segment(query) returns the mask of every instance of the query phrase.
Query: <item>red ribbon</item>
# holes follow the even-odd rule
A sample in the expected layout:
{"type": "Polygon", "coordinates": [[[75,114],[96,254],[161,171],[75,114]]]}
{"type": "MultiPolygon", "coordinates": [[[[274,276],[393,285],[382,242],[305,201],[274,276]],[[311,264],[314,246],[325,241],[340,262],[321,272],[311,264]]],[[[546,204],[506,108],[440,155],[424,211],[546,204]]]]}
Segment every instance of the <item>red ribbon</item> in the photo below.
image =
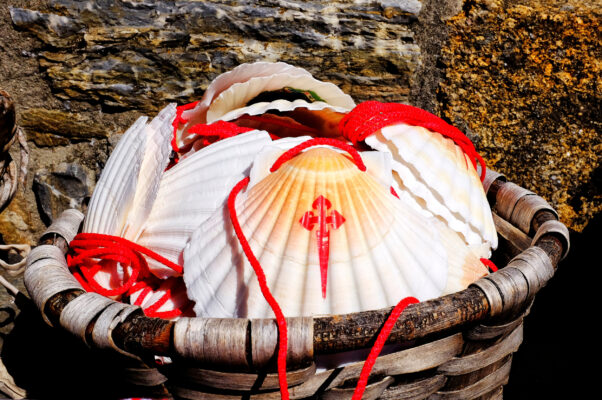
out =
{"type": "Polygon", "coordinates": [[[183,118],[183,112],[194,108],[200,101],[196,101],[191,103],[176,107],[176,115],[172,124],[173,128],[174,128],[172,140],[171,142],[172,148],[176,153],[180,152],[180,149],[177,144],[177,132],[180,125],[188,122],[188,119],[183,118]]]}
{"type": "Polygon", "coordinates": [[[480,260],[491,272],[495,272],[498,271],[498,267],[490,260],[485,258],[480,258],[480,260]]]}
{"type": "Polygon", "coordinates": [[[370,373],[396,322],[399,318],[402,312],[411,304],[419,303],[419,300],[413,297],[407,297],[403,299],[396,305],[387,319],[378,336],[362,368],[358,382],[351,400],[360,400],[364,392],[367,385],[370,373]]]}
{"type": "Polygon", "coordinates": [[[81,276],[77,270],[73,273],[83,285],[86,290],[93,291],[108,297],[121,295],[127,292],[130,294],[141,287],[137,284],[141,278],[149,276],[150,272],[144,255],[153,259],[172,269],[178,274],[182,274],[182,267],[154,252],[140,245],[120,237],[95,233],[79,233],[70,243],[73,254],[69,254],[67,258],[68,266],[73,269],[79,268],[81,276]],[[107,260],[121,263],[126,274],[128,267],[132,270],[126,281],[116,289],[106,289],[96,282],[95,276],[103,266],[103,260],[107,260]]]}
{"type": "Polygon", "coordinates": [[[251,178],[247,177],[239,182],[232,190],[229,196],[227,204],[231,221],[237,237],[247,258],[256,274],[261,291],[264,297],[272,309],[276,317],[279,334],[277,364],[279,383],[282,399],[288,400],[289,396],[286,373],[287,334],[287,324],[283,313],[279,305],[269,289],[267,285],[267,279],[259,262],[255,256],[243,232],[237,217],[235,206],[236,198],[239,193],[249,182],[251,178]]]}
{"type": "Polygon", "coordinates": [[[245,127],[241,127],[233,123],[219,120],[211,124],[198,124],[193,126],[188,129],[188,134],[195,134],[200,136],[201,144],[205,146],[223,139],[239,135],[239,134],[254,130],[251,128],[245,127]]]}
{"type": "Polygon", "coordinates": [[[280,168],[280,166],[294,157],[304,150],[310,147],[320,145],[327,145],[341,149],[348,152],[352,156],[352,160],[361,171],[366,171],[366,167],[358,151],[352,146],[338,139],[326,138],[313,138],[315,139],[310,139],[288,150],[279,157],[271,167],[270,172],[274,172],[280,168]]]}

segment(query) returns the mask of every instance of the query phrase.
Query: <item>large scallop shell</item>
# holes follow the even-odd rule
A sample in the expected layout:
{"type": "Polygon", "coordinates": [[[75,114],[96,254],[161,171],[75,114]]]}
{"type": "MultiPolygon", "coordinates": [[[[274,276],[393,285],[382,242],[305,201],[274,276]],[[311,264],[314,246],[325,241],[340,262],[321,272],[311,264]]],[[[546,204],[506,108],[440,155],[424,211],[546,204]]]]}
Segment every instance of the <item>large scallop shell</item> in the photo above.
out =
{"type": "Polygon", "coordinates": [[[373,149],[393,154],[394,187],[396,192],[410,204],[426,215],[433,215],[443,220],[454,230],[462,235],[466,243],[478,250],[481,257],[489,258],[491,249],[497,248],[497,236],[490,208],[481,183],[470,160],[459,147],[450,139],[421,127],[399,124],[383,128],[364,140],[373,149]]]}
{"type": "Polygon", "coordinates": [[[130,240],[135,240],[144,221],[150,212],[158,189],[161,177],[169,161],[170,150],[169,143],[172,131],[171,124],[176,112],[175,103],[164,108],[149,124],[146,117],[141,117],[124,134],[109,158],[92,196],[82,231],[125,237],[130,240]]]}
{"type": "MultiPolygon", "coordinates": [[[[286,151],[313,138],[309,136],[302,136],[300,137],[291,137],[275,140],[270,143],[265,145],[257,154],[252,164],[249,175],[250,181],[247,191],[270,174],[270,168],[282,154],[286,151]]],[[[362,160],[367,168],[366,172],[385,187],[391,187],[393,180],[391,173],[391,154],[383,152],[370,151],[362,153],[362,160]]],[[[315,147],[322,148],[322,147],[331,148],[328,146],[322,145],[315,147]]],[[[334,148],[334,151],[342,152],[342,150],[334,148]]]]}
{"type": "Polygon", "coordinates": [[[301,68],[282,63],[257,62],[250,64],[242,64],[230,71],[219,76],[209,85],[203,97],[193,109],[183,111],[182,116],[185,123],[178,128],[176,134],[176,142],[177,148],[183,148],[195,140],[195,135],[186,133],[193,125],[210,123],[220,120],[228,121],[236,119],[244,114],[253,115],[263,114],[269,110],[290,111],[299,108],[306,108],[313,111],[328,109],[338,112],[347,112],[355,106],[353,99],[339,89],[336,85],[314,79],[309,72],[301,68]],[[281,89],[285,87],[293,87],[298,89],[312,91],[317,94],[322,101],[309,102],[302,100],[289,101],[281,99],[269,102],[261,102],[246,106],[247,102],[263,92],[281,89]]]}
{"type": "MultiPolygon", "coordinates": [[[[245,176],[248,175],[253,160],[258,152],[271,141],[268,133],[263,131],[252,131],[233,137],[222,140],[202,149],[183,159],[163,175],[155,202],[137,242],[149,249],[182,266],[182,252],[193,231],[217,209],[223,206],[232,187],[245,176]]],[[[174,274],[173,270],[154,260],[148,259],[149,269],[158,277],[163,279],[174,274]]]]}
{"type": "Polygon", "coordinates": [[[220,75],[213,80],[207,88],[202,98],[195,108],[184,112],[183,117],[188,120],[193,124],[202,123],[207,123],[206,114],[212,102],[224,91],[228,89],[234,84],[246,82],[250,79],[258,77],[263,77],[285,73],[294,76],[302,76],[300,75],[312,76],[309,72],[301,68],[282,62],[257,62],[242,64],[231,70],[220,75]]]}
{"type": "MultiPolygon", "coordinates": [[[[159,188],[161,177],[169,161],[171,131],[171,122],[175,116],[176,110],[175,103],[164,108],[149,124],[146,117],[141,117],[126,131],[108,160],[92,196],[82,231],[122,237],[132,241],[136,240],[146,219],[150,212],[159,188]]],[[[103,260],[102,269],[95,274],[95,280],[106,289],[113,289],[123,284],[124,276],[129,275],[118,262],[103,260]]]]}
{"type": "MultiPolygon", "coordinates": [[[[456,234],[435,218],[425,218],[391,194],[390,189],[362,171],[344,155],[327,148],[317,148],[304,151],[237,197],[236,211],[242,228],[267,277],[267,283],[286,316],[345,313],[391,306],[404,297],[411,296],[424,300],[464,288],[469,283],[486,273],[484,266],[456,234]],[[329,247],[326,294],[323,299],[318,243],[315,224],[319,215],[326,216],[323,220],[328,229],[329,247]],[[321,213],[316,207],[316,201],[321,203],[321,213]]],[[[269,317],[271,311],[261,293],[254,274],[233,231],[228,210],[223,208],[202,224],[191,238],[184,251],[184,277],[190,298],[196,302],[195,311],[198,316],[223,317],[269,317]]]]}
{"type": "Polygon", "coordinates": [[[267,110],[274,109],[280,111],[290,111],[296,108],[302,107],[314,110],[320,110],[326,108],[331,108],[339,112],[349,112],[355,105],[353,100],[332,83],[319,81],[308,75],[292,75],[285,72],[264,77],[254,77],[245,82],[234,84],[218,96],[212,103],[207,112],[207,122],[211,123],[219,119],[228,121],[233,120],[244,114],[253,115],[264,114],[267,110]],[[278,90],[285,87],[291,87],[314,92],[323,100],[310,103],[303,100],[288,101],[282,99],[270,102],[261,102],[245,106],[253,98],[263,92],[278,90]]]}

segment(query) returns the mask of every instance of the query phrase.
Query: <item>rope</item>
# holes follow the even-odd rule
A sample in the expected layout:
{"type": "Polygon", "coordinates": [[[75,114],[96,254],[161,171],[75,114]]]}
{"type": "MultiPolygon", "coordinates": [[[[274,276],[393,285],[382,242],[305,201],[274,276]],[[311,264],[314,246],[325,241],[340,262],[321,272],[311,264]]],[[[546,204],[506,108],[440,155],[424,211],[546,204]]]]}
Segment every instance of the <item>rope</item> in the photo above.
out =
{"type": "Polygon", "coordinates": [[[369,376],[376,361],[385,344],[387,339],[395,324],[406,307],[419,302],[420,301],[413,297],[407,297],[403,299],[396,305],[387,319],[376,340],[362,368],[358,382],[351,400],[360,400],[364,392],[367,385],[369,376]]]}
{"type": "Polygon", "coordinates": [[[188,129],[188,134],[195,134],[201,137],[201,145],[206,146],[220,140],[231,137],[253,130],[253,128],[241,127],[233,123],[219,120],[211,124],[198,124],[193,126],[188,129]]]}
{"type": "Polygon", "coordinates": [[[498,267],[490,260],[485,258],[480,258],[480,261],[492,272],[494,272],[498,271],[498,267]]]}
{"type": "Polygon", "coordinates": [[[176,115],[172,123],[173,129],[174,127],[173,135],[171,143],[172,149],[177,153],[179,153],[181,149],[177,146],[177,135],[179,126],[188,122],[188,119],[183,118],[183,112],[194,108],[200,101],[196,101],[191,103],[176,107],[176,115]]]}
{"type": "Polygon", "coordinates": [[[236,197],[239,193],[249,182],[251,178],[247,177],[239,182],[232,190],[229,196],[227,204],[231,221],[235,232],[246,256],[256,274],[261,291],[263,295],[275,314],[278,328],[278,346],[277,365],[279,384],[282,399],[288,400],[289,396],[286,371],[287,333],[287,327],[285,318],[279,305],[271,293],[267,285],[266,277],[260,264],[253,252],[243,232],[237,217],[235,206],[236,197]]]}
{"type": "Polygon", "coordinates": [[[352,160],[361,171],[366,171],[366,167],[361,157],[355,148],[337,139],[327,138],[315,138],[306,141],[288,150],[279,157],[271,167],[270,172],[274,172],[280,168],[280,166],[294,157],[304,150],[310,147],[320,145],[326,145],[333,146],[348,152],[352,156],[352,160]]]}
{"type": "Polygon", "coordinates": [[[143,254],[174,270],[178,275],[183,273],[182,267],[154,252],[140,245],[120,237],[94,233],[80,233],[69,243],[73,253],[67,256],[68,266],[73,269],[79,267],[79,271],[73,271],[73,275],[84,285],[84,289],[95,292],[108,297],[122,295],[134,288],[139,279],[150,275],[147,262],[143,254]],[[101,269],[103,265],[103,260],[115,261],[121,263],[126,271],[128,266],[131,267],[131,272],[125,283],[114,289],[107,289],[103,287],[96,281],[95,276],[101,269]]]}

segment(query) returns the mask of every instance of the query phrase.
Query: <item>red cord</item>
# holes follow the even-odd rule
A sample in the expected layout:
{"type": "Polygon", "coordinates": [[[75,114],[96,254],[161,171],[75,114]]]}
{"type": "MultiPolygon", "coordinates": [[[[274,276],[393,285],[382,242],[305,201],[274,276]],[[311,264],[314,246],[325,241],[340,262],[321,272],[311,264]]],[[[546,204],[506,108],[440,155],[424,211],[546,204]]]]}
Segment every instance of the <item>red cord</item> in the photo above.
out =
{"type": "Polygon", "coordinates": [[[201,139],[201,145],[206,146],[220,140],[238,135],[242,133],[254,130],[253,128],[241,127],[233,123],[219,120],[211,124],[198,124],[193,126],[188,129],[188,134],[197,134],[201,139]]]}
{"type": "Polygon", "coordinates": [[[498,271],[498,267],[490,260],[485,258],[480,258],[480,260],[491,272],[495,272],[498,271]]]}
{"type": "MultiPolygon", "coordinates": [[[[143,254],[174,270],[178,274],[182,274],[183,268],[158,254],[135,243],[120,237],[94,233],[79,233],[69,244],[74,254],[67,257],[68,266],[73,269],[78,267],[86,282],[89,289],[105,296],[115,296],[123,294],[134,288],[139,279],[150,274],[146,260],[142,255],[143,254]],[[94,276],[103,267],[98,259],[118,262],[122,264],[125,271],[129,265],[132,271],[124,284],[114,289],[107,289],[99,285],[94,276]]],[[[83,277],[74,273],[79,279],[83,277]]]]}
{"type": "Polygon", "coordinates": [[[171,142],[172,148],[176,153],[180,153],[180,149],[177,144],[177,132],[180,124],[184,124],[189,121],[182,116],[184,111],[192,109],[200,102],[196,101],[191,103],[176,107],[176,115],[172,124],[173,128],[174,128],[172,140],[171,142]]]}
{"type": "Polygon", "coordinates": [[[133,305],[141,306],[144,301],[148,295],[152,290],[153,289],[149,286],[147,282],[143,281],[139,281],[130,289],[129,294],[131,295],[135,293],[141,289],[141,293],[137,296],[135,301],[134,301],[133,305]]]}
{"type": "MultiPolygon", "coordinates": [[[[145,308],[142,305],[147,297],[154,289],[154,287],[149,285],[148,281],[138,281],[127,293],[131,296],[140,290],[140,292],[132,305],[141,306],[145,315],[149,317],[171,319],[179,316],[183,314],[183,309],[189,305],[186,305],[181,308],[174,308],[173,310],[161,311],[157,310],[166,303],[172,296],[171,288],[166,290],[164,294],[155,302],[145,308]]],[[[158,286],[159,284],[153,285],[158,286]]]]}
{"type": "Polygon", "coordinates": [[[485,177],[486,169],[484,160],[476,151],[471,141],[458,129],[433,114],[419,108],[399,103],[382,103],[375,101],[366,101],[357,106],[340,121],[339,130],[343,136],[355,144],[373,134],[384,127],[399,123],[403,123],[414,126],[419,126],[440,134],[451,139],[461,148],[471,161],[476,171],[477,161],[481,167],[481,182],[485,177]]]}
{"type": "Polygon", "coordinates": [[[289,400],[289,395],[286,372],[287,334],[287,327],[285,318],[279,305],[271,293],[267,285],[267,279],[259,262],[255,256],[243,232],[237,217],[235,206],[236,197],[239,193],[249,183],[250,178],[246,177],[237,184],[232,190],[228,199],[228,208],[231,221],[236,234],[246,256],[256,274],[261,291],[263,295],[275,314],[278,327],[279,338],[278,347],[277,366],[279,383],[281,394],[281,398],[285,400],[289,400]]]}
{"type": "Polygon", "coordinates": [[[387,319],[376,340],[370,352],[368,357],[364,363],[356,388],[353,395],[352,400],[360,400],[364,392],[367,385],[369,376],[374,365],[390,333],[399,317],[406,307],[419,302],[420,301],[413,297],[407,297],[403,299],[396,305],[387,319]]]}
{"type": "Polygon", "coordinates": [[[358,151],[352,146],[338,139],[326,138],[315,138],[306,141],[290,149],[281,155],[275,162],[269,172],[275,172],[283,164],[304,150],[310,147],[320,145],[326,145],[333,146],[348,152],[352,157],[353,161],[361,171],[366,171],[366,167],[358,151]]]}

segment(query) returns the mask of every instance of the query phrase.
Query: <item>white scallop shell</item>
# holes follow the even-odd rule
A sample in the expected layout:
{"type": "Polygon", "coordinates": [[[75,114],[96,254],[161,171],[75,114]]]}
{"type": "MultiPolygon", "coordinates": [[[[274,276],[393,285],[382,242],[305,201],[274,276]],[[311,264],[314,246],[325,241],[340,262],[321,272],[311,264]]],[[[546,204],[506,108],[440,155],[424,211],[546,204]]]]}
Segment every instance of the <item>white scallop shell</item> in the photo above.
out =
{"type": "Polygon", "coordinates": [[[141,227],[148,216],[153,206],[163,174],[168,164],[171,151],[169,144],[173,132],[173,128],[171,124],[175,116],[176,108],[175,104],[171,104],[159,112],[159,113],[147,126],[145,130],[147,137],[144,156],[141,163],[133,204],[122,233],[122,237],[135,241],[139,236],[141,227]]]}
{"type": "Polygon", "coordinates": [[[313,109],[320,109],[331,107],[342,112],[350,111],[355,105],[351,97],[343,92],[334,84],[317,80],[309,75],[293,75],[286,73],[279,73],[270,76],[254,77],[244,82],[234,84],[213,100],[207,112],[207,122],[211,123],[219,119],[230,120],[246,113],[253,115],[263,113],[258,110],[276,109],[280,111],[290,111],[298,107],[308,107],[311,103],[302,100],[298,100],[293,102],[283,101],[257,103],[249,106],[244,105],[262,92],[278,90],[286,87],[290,87],[316,92],[324,101],[317,102],[313,109]],[[241,108],[245,111],[232,112],[241,108]]]}
{"type": "Polygon", "coordinates": [[[411,126],[403,124],[397,124],[384,128],[365,139],[365,143],[376,150],[393,153],[394,188],[398,195],[426,215],[433,215],[445,221],[449,227],[462,235],[465,241],[476,249],[480,248],[480,257],[489,258],[491,249],[497,248],[497,236],[490,208],[480,180],[470,160],[459,147],[450,139],[421,127],[411,126]]]}
{"type": "Polygon", "coordinates": [[[148,117],[140,117],[123,135],[108,160],[92,195],[83,227],[83,232],[90,232],[114,235],[121,233],[135,193],[139,169],[144,153],[146,137],[143,133],[148,117]]]}
{"type": "Polygon", "coordinates": [[[216,119],[227,121],[232,121],[246,114],[252,116],[261,115],[270,110],[276,110],[281,112],[290,111],[299,108],[305,108],[314,111],[328,109],[341,113],[347,113],[350,109],[343,107],[336,107],[324,102],[318,101],[310,103],[301,99],[290,101],[281,99],[270,102],[262,102],[253,104],[249,106],[233,109],[227,112],[223,115],[211,116],[213,118],[209,122],[215,122],[216,119]]]}
{"type": "MultiPolygon", "coordinates": [[[[193,231],[218,208],[223,206],[232,188],[248,174],[253,160],[258,152],[271,141],[268,133],[263,131],[250,131],[231,138],[224,139],[202,149],[183,159],[164,174],[151,212],[146,222],[142,233],[137,242],[141,245],[180,265],[183,265],[182,252],[193,231]]],[[[158,277],[163,279],[174,274],[173,270],[154,260],[148,259],[149,269],[158,277]]]]}
{"type": "Polygon", "coordinates": [[[170,126],[176,111],[175,103],[164,108],[148,125],[146,116],[139,118],[124,134],[109,158],[92,195],[84,224],[83,231],[119,236],[129,233],[129,239],[133,236],[152,207],[162,173],[168,162],[170,152],[169,143],[171,133],[170,126]]]}
{"type": "MultiPolygon", "coordinates": [[[[168,163],[171,150],[169,144],[171,137],[171,122],[175,116],[176,108],[175,103],[164,108],[149,124],[146,117],[139,118],[130,129],[126,131],[108,160],[92,196],[84,223],[83,232],[104,234],[123,237],[129,240],[135,241],[145,220],[150,212],[158,190],[162,174],[168,163]]],[[[96,275],[96,279],[104,288],[111,289],[123,284],[124,271],[118,263],[112,262],[106,264],[96,275]]]]}
{"type": "MultiPolygon", "coordinates": [[[[407,295],[423,300],[459,289],[486,273],[486,269],[456,234],[435,218],[425,218],[391,195],[390,190],[359,169],[343,155],[328,149],[319,148],[306,151],[284,164],[280,169],[237,197],[236,211],[242,228],[267,277],[267,283],[286,316],[346,313],[391,306],[407,295]],[[330,252],[326,299],[322,298],[322,292],[316,235],[302,226],[301,220],[320,194],[329,199],[333,210],[337,210],[346,220],[330,233],[330,252]]],[[[197,316],[224,317],[269,317],[272,313],[261,293],[254,274],[233,231],[227,209],[220,209],[194,233],[184,252],[184,278],[190,298],[196,302],[195,309],[197,316]]]]}
{"type": "Polygon", "coordinates": [[[217,77],[208,87],[201,100],[194,108],[184,111],[182,116],[187,122],[178,128],[176,134],[176,144],[180,149],[194,140],[195,136],[186,134],[188,128],[195,125],[214,122],[219,119],[232,120],[246,113],[250,115],[257,115],[271,109],[277,109],[281,111],[290,111],[296,108],[305,107],[315,110],[328,108],[338,111],[348,111],[355,106],[352,98],[340,90],[336,85],[316,80],[304,69],[281,62],[273,63],[265,62],[242,64],[232,70],[217,77]],[[304,101],[288,102],[279,101],[268,103],[258,103],[247,107],[243,107],[247,102],[265,90],[277,90],[288,86],[293,86],[300,89],[316,91],[327,102],[319,102],[309,103],[304,101]]]}
{"type": "Polygon", "coordinates": [[[205,115],[212,102],[224,91],[230,88],[232,85],[245,82],[252,78],[270,76],[276,74],[286,73],[293,76],[300,76],[304,75],[311,76],[309,72],[301,68],[282,62],[257,62],[253,63],[245,63],[238,66],[231,70],[220,75],[213,80],[207,88],[199,104],[192,110],[186,111],[183,116],[189,120],[204,119],[194,123],[206,123],[205,115]]]}

